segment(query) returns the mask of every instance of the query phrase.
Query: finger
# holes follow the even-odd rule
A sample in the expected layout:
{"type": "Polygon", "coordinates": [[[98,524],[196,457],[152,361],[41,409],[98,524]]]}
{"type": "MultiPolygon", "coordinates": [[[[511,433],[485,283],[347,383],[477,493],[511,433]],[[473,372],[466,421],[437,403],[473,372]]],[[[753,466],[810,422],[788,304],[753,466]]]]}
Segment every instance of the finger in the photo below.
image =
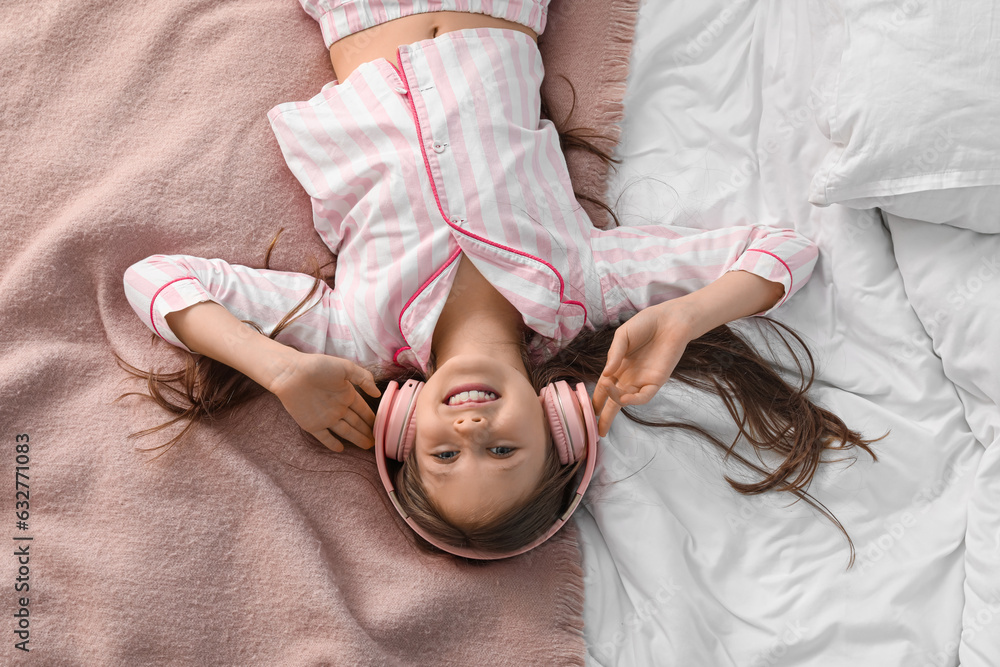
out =
{"type": "Polygon", "coordinates": [[[621,406],[614,402],[609,401],[604,407],[601,413],[599,421],[598,433],[602,437],[606,436],[609,431],[612,422],[621,409],[621,406]]]}
{"type": "Polygon", "coordinates": [[[355,385],[361,387],[368,396],[379,397],[381,393],[376,386],[373,375],[367,370],[359,366],[355,365],[350,381],[355,385]]]}
{"type": "Polygon", "coordinates": [[[370,448],[374,443],[371,437],[370,433],[367,435],[350,424],[347,421],[341,420],[332,427],[332,431],[343,440],[349,441],[359,447],[366,449],[370,448]]]}
{"type": "Polygon", "coordinates": [[[349,410],[357,415],[370,427],[374,425],[375,415],[371,408],[361,395],[355,392],[355,397],[349,406],[349,410]]]}
{"type": "Polygon", "coordinates": [[[619,380],[609,392],[611,399],[621,407],[629,403],[629,397],[633,396],[637,393],[639,388],[632,384],[626,384],[624,380],[619,380]]]}
{"type": "Polygon", "coordinates": [[[325,446],[332,451],[339,453],[343,451],[344,447],[343,443],[338,440],[328,428],[310,433],[325,446]]]}
{"type": "Polygon", "coordinates": [[[607,400],[617,401],[621,394],[621,390],[619,386],[619,382],[616,378],[606,377],[600,377],[595,388],[595,395],[599,389],[601,393],[601,405],[607,400]]]}
{"type": "Polygon", "coordinates": [[[602,376],[609,377],[614,375],[618,370],[625,356],[629,346],[628,330],[625,326],[621,326],[615,334],[609,347],[607,359],[604,370],[602,372],[602,376]]]}
{"type": "Polygon", "coordinates": [[[362,416],[352,411],[347,411],[342,419],[357,431],[365,435],[364,443],[355,441],[353,443],[362,448],[367,449],[374,445],[374,440],[372,434],[372,424],[367,423],[362,416]]]}
{"type": "Polygon", "coordinates": [[[620,398],[621,392],[613,379],[603,377],[599,379],[594,391],[594,411],[596,415],[600,415],[609,401],[616,402],[620,402],[620,398]]]}
{"type": "Polygon", "coordinates": [[[640,405],[648,403],[656,394],[659,388],[656,384],[644,385],[641,390],[635,391],[625,394],[621,397],[623,405],[640,405]]]}
{"type": "Polygon", "coordinates": [[[606,386],[606,384],[611,381],[603,377],[598,380],[592,396],[592,403],[595,414],[600,414],[603,407],[608,398],[608,392],[606,386]]]}
{"type": "Polygon", "coordinates": [[[616,403],[609,401],[605,406],[600,418],[598,433],[603,437],[607,435],[610,429],[611,424],[621,409],[621,407],[616,403]]]}

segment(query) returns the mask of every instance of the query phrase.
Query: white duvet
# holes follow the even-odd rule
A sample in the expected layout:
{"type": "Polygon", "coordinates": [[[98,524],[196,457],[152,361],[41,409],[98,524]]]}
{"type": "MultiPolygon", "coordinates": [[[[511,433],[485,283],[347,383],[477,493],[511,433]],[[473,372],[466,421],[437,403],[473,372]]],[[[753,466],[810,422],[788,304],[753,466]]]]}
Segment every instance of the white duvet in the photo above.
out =
{"type": "MultiPolygon", "coordinates": [[[[578,515],[586,576],[585,630],[589,664],[607,667],[668,665],[749,666],[807,665],[896,666],[1000,666],[1000,361],[1000,268],[988,275],[983,263],[1000,263],[1000,237],[895,220],[889,232],[878,211],[813,207],[807,200],[808,185],[826,145],[813,120],[819,92],[811,89],[811,62],[803,3],[747,0],[684,3],[649,0],[641,10],[627,93],[619,171],[608,192],[627,224],[666,223],[703,229],[751,223],[790,225],[818,243],[821,257],[810,282],[776,316],[805,337],[818,364],[812,398],[870,438],[891,431],[875,448],[879,458],[827,463],[809,490],[841,520],[858,549],[855,565],[848,571],[849,549],[841,532],[807,505],[783,494],[743,497],[729,487],[722,475],[739,475],[708,442],[676,430],[646,429],[620,417],[600,446],[596,477],[578,515]],[[962,285],[970,296],[962,308],[955,306],[962,285]],[[969,291],[971,271],[980,272],[975,293],[969,291]],[[937,250],[951,243],[946,260],[937,250]]],[[[719,400],[668,384],[647,411],[660,418],[690,420],[730,440],[735,430],[719,400]]]]}

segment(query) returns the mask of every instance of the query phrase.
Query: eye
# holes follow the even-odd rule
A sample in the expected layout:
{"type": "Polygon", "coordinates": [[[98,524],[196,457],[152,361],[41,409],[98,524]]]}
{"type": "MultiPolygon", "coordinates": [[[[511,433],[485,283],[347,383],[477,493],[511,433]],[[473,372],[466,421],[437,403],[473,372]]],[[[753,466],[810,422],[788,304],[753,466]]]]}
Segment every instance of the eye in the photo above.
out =
{"type": "Polygon", "coordinates": [[[512,455],[515,450],[513,448],[502,446],[497,447],[493,447],[488,450],[501,457],[506,457],[512,455]],[[503,451],[496,451],[501,450],[503,451]]]}
{"type": "Polygon", "coordinates": [[[446,452],[436,453],[432,455],[441,460],[450,460],[458,452],[451,451],[446,452]]]}

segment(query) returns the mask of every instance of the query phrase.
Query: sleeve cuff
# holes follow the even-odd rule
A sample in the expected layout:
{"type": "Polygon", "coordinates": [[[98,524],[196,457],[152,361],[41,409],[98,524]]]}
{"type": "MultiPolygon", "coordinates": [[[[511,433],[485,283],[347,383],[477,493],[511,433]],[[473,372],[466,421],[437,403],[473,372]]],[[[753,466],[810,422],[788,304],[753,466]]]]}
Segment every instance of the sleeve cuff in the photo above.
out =
{"type": "Polygon", "coordinates": [[[754,274],[773,282],[780,283],[784,288],[784,295],[776,304],[766,311],[754,314],[754,316],[765,316],[769,315],[786,302],[793,292],[794,285],[792,272],[787,263],[772,253],[766,250],[752,248],[745,251],[735,263],[727,271],[743,270],[754,274]]]}
{"type": "Polygon", "coordinates": [[[182,310],[195,304],[206,301],[219,302],[206,291],[196,278],[189,276],[175,279],[160,288],[153,297],[150,306],[150,318],[154,332],[164,340],[188,352],[193,352],[172,332],[164,317],[170,313],[182,310]]]}
{"type": "Polygon", "coordinates": [[[317,20],[319,24],[326,48],[329,50],[333,43],[343,36],[339,33],[336,25],[335,16],[332,12],[326,12],[319,16],[317,20]]]}

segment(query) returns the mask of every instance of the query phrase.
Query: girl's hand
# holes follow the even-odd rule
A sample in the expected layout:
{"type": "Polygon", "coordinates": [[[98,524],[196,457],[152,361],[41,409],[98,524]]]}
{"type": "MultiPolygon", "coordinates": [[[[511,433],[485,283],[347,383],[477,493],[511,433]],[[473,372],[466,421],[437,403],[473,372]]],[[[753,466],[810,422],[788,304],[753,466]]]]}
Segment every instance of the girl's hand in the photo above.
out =
{"type": "Polygon", "coordinates": [[[374,446],[373,432],[374,413],[357,390],[355,384],[372,396],[380,395],[370,372],[347,360],[323,354],[295,353],[289,356],[288,364],[269,384],[268,389],[278,397],[287,411],[301,427],[334,452],[343,452],[345,440],[365,449],[374,446]]]}
{"type": "Polygon", "coordinates": [[[693,339],[690,315],[682,302],[674,300],[644,309],[620,326],[609,349],[607,362],[595,389],[593,397],[594,409],[599,418],[598,430],[600,437],[607,435],[611,424],[623,405],[646,404],[670,376],[688,343],[693,339]]]}

